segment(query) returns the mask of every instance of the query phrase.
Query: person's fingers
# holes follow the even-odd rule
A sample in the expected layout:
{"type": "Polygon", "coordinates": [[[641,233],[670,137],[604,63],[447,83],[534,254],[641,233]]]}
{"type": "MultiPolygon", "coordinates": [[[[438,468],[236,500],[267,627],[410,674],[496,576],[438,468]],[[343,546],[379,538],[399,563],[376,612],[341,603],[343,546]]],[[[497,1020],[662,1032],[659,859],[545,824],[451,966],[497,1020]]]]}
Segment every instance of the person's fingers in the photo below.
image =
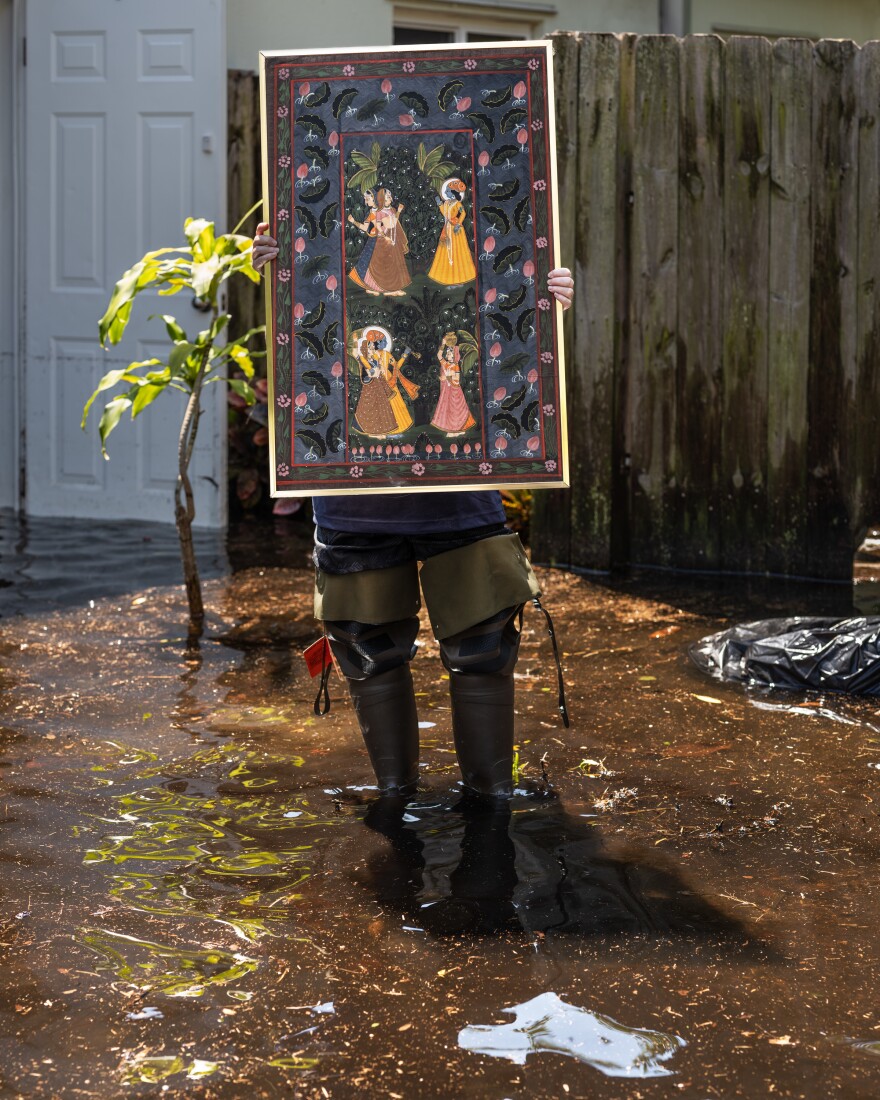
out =
{"type": "Polygon", "coordinates": [[[255,236],[263,235],[267,233],[269,229],[269,223],[262,222],[257,225],[256,229],[255,236]]]}
{"type": "Polygon", "coordinates": [[[266,235],[261,235],[254,238],[254,247],[268,247],[272,248],[277,247],[277,242],[273,237],[266,235]]]}

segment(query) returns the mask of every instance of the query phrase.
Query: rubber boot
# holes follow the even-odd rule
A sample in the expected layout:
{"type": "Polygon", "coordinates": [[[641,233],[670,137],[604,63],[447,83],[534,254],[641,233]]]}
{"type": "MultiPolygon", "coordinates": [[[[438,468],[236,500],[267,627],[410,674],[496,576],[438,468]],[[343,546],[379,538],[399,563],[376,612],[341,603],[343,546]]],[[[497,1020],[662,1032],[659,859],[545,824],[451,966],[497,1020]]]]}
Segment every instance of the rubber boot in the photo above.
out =
{"type": "Polygon", "coordinates": [[[384,795],[411,795],[417,790],[419,754],[419,730],[413,683],[409,664],[404,664],[385,672],[362,680],[348,679],[349,689],[380,791],[384,795]]]}
{"type": "Polygon", "coordinates": [[[460,769],[466,790],[490,802],[510,798],[513,787],[514,694],[513,674],[459,673],[451,671],[449,675],[454,740],[460,769]]]}

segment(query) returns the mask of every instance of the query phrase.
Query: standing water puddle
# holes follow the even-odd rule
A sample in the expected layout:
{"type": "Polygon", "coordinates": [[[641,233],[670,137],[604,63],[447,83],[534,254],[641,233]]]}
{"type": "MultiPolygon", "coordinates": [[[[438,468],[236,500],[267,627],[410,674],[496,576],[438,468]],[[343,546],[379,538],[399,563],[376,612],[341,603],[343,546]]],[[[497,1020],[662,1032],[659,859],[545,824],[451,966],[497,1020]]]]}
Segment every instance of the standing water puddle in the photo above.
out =
{"type": "Polygon", "coordinates": [[[184,652],[182,594],[145,573],[126,586],[116,544],[93,534],[89,552],[104,595],[79,574],[68,588],[50,553],[29,548],[28,566],[12,565],[0,637],[0,853],[1,861],[0,1094],[25,1097],[252,1096],[439,1098],[873,1097],[880,1094],[877,903],[879,704],[869,700],[757,693],[701,679],[684,656],[691,641],[754,614],[846,612],[828,592],[632,584],[609,590],[568,574],[540,572],[564,649],[574,722],[567,732],[555,721],[548,645],[538,618],[528,618],[517,684],[522,778],[540,780],[544,768],[561,797],[542,801],[518,795],[506,813],[472,813],[458,801],[445,680],[429,633],[413,666],[422,718],[423,790],[405,806],[374,802],[369,765],[338,680],[329,718],[312,716],[313,688],[299,653],[315,636],[305,549],[291,541],[292,568],[257,566],[206,583],[211,628],[197,655],[184,652]],[[46,593],[28,571],[57,578],[46,593]]]}

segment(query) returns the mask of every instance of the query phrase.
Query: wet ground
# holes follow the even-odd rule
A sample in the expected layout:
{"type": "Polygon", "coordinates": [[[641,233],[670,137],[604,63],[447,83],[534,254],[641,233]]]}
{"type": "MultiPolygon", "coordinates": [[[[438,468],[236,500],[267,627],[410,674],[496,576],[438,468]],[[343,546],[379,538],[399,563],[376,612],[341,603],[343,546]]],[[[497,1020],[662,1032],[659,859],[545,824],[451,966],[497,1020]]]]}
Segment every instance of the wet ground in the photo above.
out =
{"type": "Polygon", "coordinates": [[[880,701],[756,693],[704,679],[687,661],[687,644],[742,617],[849,612],[847,589],[649,577],[609,585],[545,569],[540,574],[564,649],[573,725],[565,732],[557,720],[549,643],[537,612],[528,616],[518,681],[519,763],[523,779],[549,777],[558,799],[515,798],[509,815],[467,814],[458,803],[446,687],[435,646],[425,630],[414,667],[423,726],[423,791],[404,808],[372,805],[369,766],[338,680],[330,717],[312,716],[314,689],[299,653],[315,635],[302,527],[249,533],[229,551],[207,539],[210,629],[198,655],[185,655],[182,593],[151,572],[157,556],[174,553],[159,529],[97,534],[35,525],[11,539],[2,534],[7,584],[0,594],[0,1095],[28,1097],[227,1097],[556,1098],[875,1097],[880,1095],[880,932],[877,915],[880,701]],[[63,536],[68,563],[50,548],[63,536]]]}

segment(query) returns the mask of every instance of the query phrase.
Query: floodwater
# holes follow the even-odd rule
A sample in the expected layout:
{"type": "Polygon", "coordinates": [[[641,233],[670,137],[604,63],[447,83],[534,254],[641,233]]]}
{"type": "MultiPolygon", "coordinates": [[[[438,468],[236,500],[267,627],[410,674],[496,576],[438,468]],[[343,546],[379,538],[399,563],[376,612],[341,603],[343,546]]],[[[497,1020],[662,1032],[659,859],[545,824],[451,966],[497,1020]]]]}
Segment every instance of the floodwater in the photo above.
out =
{"type": "Polygon", "coordinates": [[[551,652],[539,614],[528,612],[518,683],[520,772],[556,798],[518,795],[507,813],[476,814],[459,805],[445,679],[428,632],[414,666],[423,729],[423,791],[406,805],[384,805],[371,798],[369,763],[337,679],[332,714],[317,719],[301,648],[315,637],[303,527],[246,533],[229,549],[204,541],[210,626],[199,653],[186,655],[182,590],[167,585],[174,544],[160,529],[33,524],[25,531],[9,520],[0,540],[9,585],[0,590],[0,985],[0,1096],[95,1097],[510,1098],[873,1098],[880,1095],[880,930],[877,919],[880,702],[756,692],[703,679],[686,658],[687,644],[742,617],[849,612],[848,589],[645,577],[609,586],[550,569],[539,571],[563,647],[573,724],[566,732],[556,718],[551,652]]]}

